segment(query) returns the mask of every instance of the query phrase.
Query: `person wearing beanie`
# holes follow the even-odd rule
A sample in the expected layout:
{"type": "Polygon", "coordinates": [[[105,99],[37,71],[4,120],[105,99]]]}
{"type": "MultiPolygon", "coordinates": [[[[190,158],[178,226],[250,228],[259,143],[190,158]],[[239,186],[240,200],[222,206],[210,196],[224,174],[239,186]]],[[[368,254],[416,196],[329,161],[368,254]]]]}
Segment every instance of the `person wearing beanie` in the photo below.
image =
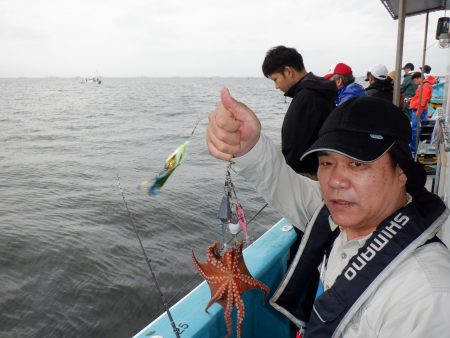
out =
{"type": "Polygon", "coordinates": [[[305,338],[342,337],[379,338],[404,337],[446,337],[450,331],[448,305],[450,301],[450,252],[435,235],[449,216],[449,210],[439,197],[425,189],[426,175],[423,168],[412,159],[408,146],[412,134],[409,121],[399,108],[386,100],[370,97],[360,97],[351,99],[334,109],[321,127],[317,139],[298,161],[311,157],[318,159],[317,182],[296,173],[286,164],[280,151],[261,130],[261,124],[254,112],[245,105],[236,101],[225,88],[221,93],[221,102],[210,115],[206,135],[208,150],[214,157],[231,162],[234,170],[256,188],[266,201],[294,224],[299,224],[304,233],[298,251],[278,289],[274,291],[270,304],[303,331],[305,338]]]}
{"type": "Polygon", "coordinates": [[[393,98],[393,89],[392,82],[390,78],[388,78],[388,70],[386,66],[381,64],[377,64],[370,69],[367,73],[367,76],[365,80],[369,82],[369,86],[365,89],[367,96],[371,96],[388,100],[388,101],[392,102],[393,98]]]}
{"type": "Polygon", "coordinates": [[[338,96],[336,99],[336,105],[340,105],[351,98],[363,96],[367,96],[365,90],[360,84],[356,83],[352,71],[351,67],[343,63],[338,63],[338,64],[331,66],[328,72],[324,77],[324,78],[335,82],[336,86],[338,90],[338,96]]]}
{"type": "Polygon", "coordinates": [[[281,147],[287,163],[298,173],[314,176],[317,169],[317,161],[311,159],[301,162],[296,159],[315,141],[318,132],[325,119],[334,107],[337,94],[337,89],[331,82],[306,71],[301,54],[294,48],[282,46],[277,46],[268,50],[262,65],[262,69],[264,76],[274,81],[275,87],[283,92],[286,97],[293,98],[283,120],[281,135],[281,147]],[[303,138],[298,138],[299,133],[303,138]]]}

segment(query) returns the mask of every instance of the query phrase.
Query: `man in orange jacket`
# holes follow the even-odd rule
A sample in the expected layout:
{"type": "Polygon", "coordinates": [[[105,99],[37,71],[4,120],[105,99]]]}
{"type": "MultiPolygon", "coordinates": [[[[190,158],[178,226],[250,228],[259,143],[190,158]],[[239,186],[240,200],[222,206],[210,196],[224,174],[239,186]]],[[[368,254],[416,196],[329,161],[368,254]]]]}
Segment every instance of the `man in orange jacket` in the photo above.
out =
{"type": "Polygon", "coordinates": [[[411,112],[412,136],[410,147],[412,153],[415,154],[417,149],[416,148],[416,136],[417,130],[420,135],[420,126],[418,126],[419,118],[422,124],[426,119],[428,111],[428,103],[432,96],[432,85],[428,79],[422,79],[422,74],[419,72],[415,72],[412,76],[413,81],[417,87],[415,95],[410,99],[409,105],[411,112]]]}

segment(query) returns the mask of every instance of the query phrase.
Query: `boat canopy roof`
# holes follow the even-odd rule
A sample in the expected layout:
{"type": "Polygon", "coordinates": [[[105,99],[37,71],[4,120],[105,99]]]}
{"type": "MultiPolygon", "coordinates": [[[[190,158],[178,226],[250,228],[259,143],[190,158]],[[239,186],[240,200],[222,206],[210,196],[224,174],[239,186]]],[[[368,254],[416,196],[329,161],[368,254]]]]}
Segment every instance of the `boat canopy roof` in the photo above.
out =
{"type": "Polygon", "coordinates": [[[397,45],[395,67],[396,76],[394,80],[394,88],[393,103],[399,106],[400,104],[400,84],[403,52],[404,38],[405,18],[411,16],[423,14],[426,14],[426,21],[424,37],[424,45],[422,61],[422,68],[425,64],[426,49],[428,26],[428,18],[430,12],[444,10],[450,10],[450,0],[380,0],[394,20],[398,19],[397,45]]]}
{"type": "MultiPolygon", "coordinates": [[[[406,17],[411,16],[422,14],[428,12],[443,10],[450,10],[450,1],[444,0],[405,0],[406,9],[405,14],[406,17]]],[[[386,8],[393,19],[398,19],[399,15],[399,2],[402,0],[380,0],[386,8]]]]}

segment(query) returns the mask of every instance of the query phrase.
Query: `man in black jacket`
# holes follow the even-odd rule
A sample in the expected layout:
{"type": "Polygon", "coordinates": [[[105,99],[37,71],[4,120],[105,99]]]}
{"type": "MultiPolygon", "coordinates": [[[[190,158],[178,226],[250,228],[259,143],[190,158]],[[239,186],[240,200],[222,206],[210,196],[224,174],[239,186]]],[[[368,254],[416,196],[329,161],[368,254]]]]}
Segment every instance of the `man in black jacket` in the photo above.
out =
{"type": "Polygon", "coordinates": [[[337,91],[335,84],[306,71],[303,63],[303,59],[296,49],[283,46],[277,46],[270,49],[267,53],[262,66],[263,75],[275,82],[275,87],[285,93],[284,95],[293,98],[286,113],[282,127],[282,152],[288,164],[298,173],[314,177],[318,166],[317,158],[308,158],[303,161],[299,161],[300,157],[312,144],[316,140],[319,129],[329,114],[335,107],[335,102],[337,91]]]}

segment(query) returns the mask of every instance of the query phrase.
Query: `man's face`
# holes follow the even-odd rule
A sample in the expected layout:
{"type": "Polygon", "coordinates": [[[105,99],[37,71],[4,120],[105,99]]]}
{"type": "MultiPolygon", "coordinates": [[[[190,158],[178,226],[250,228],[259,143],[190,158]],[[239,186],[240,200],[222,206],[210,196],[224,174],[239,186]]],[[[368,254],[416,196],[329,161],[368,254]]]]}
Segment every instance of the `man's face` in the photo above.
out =
{"type": "Polygon", "coordinates": [[[419,76],[418,78],[414,78],[413,81],[416,86],[420,85],[421,83],[421,79],[419,76]]]}
{"type": "Polygon", "coordinates": [[[289,66],[284,68],[283,73],[280,73],[276,72],[269,75],[269,78],[274,81],[275,85],[275,88],[280,90],[285,93],[286,92],[295,84],[293,79],[293,75],[292,71],[289,66]]]}
{"type": "Polygon", "coordinates": [[[410,72],[411,71],[410,68],[405,67],[404,70],[404,71],[406,74],[410,72]]]}
{"type": "Polygon", "coordinates": [[[394,168],[389,155],[385,154],[377,160],[371,163],[362,163],[334,152],[328,152],[319,154],[318,179],[324,201],[330,212],[335,223],[355,235],[364,236],[372,232],[379,224],[383,220],[404,205],[406,201],[405,185],[407,180],[406,176],[398,166],[394,168]]]}
{"type": "Polygon", "coordinates": [[[376,81],[375,77],[371,74],[369,74],[368,77],[369,84],[374,84],[376,81]]]}
{"type": "Polygon", "coordinates": [[[342,78],[338,75],[334,75],[329,79],[335,82],[337,89],[339,89],[344,86],[344,84],[342,78]]]}

